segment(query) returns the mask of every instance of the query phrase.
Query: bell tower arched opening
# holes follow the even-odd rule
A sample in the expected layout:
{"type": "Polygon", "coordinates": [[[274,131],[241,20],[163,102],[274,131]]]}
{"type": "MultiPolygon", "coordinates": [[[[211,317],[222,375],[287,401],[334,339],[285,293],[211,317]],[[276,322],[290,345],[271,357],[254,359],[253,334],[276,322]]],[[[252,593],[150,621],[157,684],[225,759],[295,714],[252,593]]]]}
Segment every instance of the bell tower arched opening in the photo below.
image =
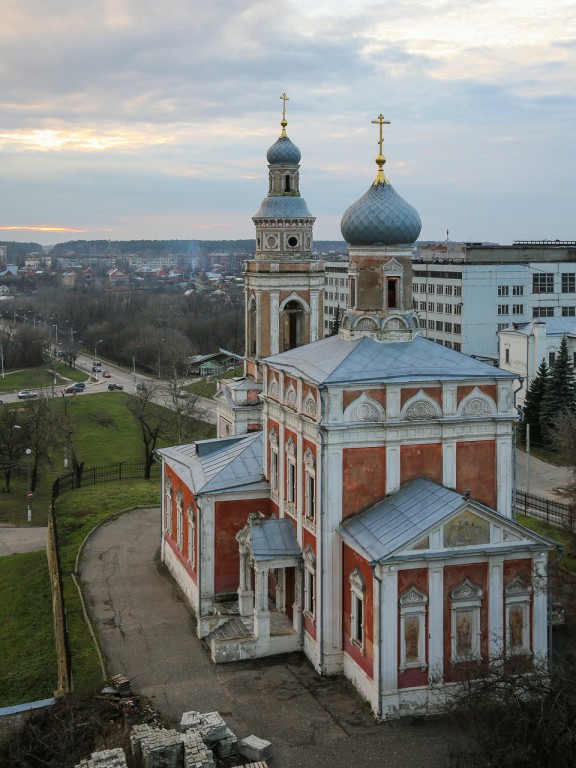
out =
{"type": "Polygon", "coordinates": [[[281,324],[283,336],[283,351],[287,351],[296,348],[304,343],[305,333],[305,310],[301,303],[295,300],[290,300],[284,307],[281,317],[281,324]]]}

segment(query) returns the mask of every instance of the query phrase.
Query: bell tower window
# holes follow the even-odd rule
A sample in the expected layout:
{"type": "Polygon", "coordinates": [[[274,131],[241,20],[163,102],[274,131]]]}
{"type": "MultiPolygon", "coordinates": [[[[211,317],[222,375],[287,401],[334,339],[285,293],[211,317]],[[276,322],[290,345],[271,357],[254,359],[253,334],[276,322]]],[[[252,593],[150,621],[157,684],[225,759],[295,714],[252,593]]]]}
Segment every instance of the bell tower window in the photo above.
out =
{"type": "Polygon", "coordinates": [[[387,309],[395,309],[399,308],[399,282],[398,278],[387,278],[387,309]]]}
{"type": "Polygon", "coordinates": [[[290,301],[285,306],[282,315],[283,345],[283,350],[286,351],[299,347],[303,342],[305,319],[304,309],[300,303],[296,301],[290,301]]]}
{"type": "Polygon", "coordinates": [[[285,192],[290,192],[291,190],[291,179],[290,174],[286,174],[285,177],[285,192]]]}

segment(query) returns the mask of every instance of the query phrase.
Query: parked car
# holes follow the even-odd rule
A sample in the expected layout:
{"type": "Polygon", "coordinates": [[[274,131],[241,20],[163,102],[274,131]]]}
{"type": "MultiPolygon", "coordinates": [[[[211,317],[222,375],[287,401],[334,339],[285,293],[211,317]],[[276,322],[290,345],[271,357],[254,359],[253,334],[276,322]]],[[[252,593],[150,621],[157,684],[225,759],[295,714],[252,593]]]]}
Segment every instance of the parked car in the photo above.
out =
{"type": "Polygon", "coordinates": [[[80,386],[76,384],[72,384],[65,388],[65,393],[68,394],[76,394],[84,392],[85,387],[81,385],[80,386]]]}
{"type": "Polygon", "coordinates": [[[71,386],[79,388],[85,391],[86,385],[84,382],[76,382],[71,385],[71,386]]]}
{"type": "Polygon", "coordinates": [[[108,390],[113,391],[122,391],[124,386],[116,383],[109,383],[108,386],[108,390]]]}
{"type": "Polygon", "coordinates": [[[97,365],[93,365],[92,368],[92,372],[100,372],[101,368],[101,365],[99,364],[97,365]]]}
{"type": "Polygon", "coordinates": [[[37,398],[38,397],[38,393],[34,391],[27,389],[19,392],[17,396],[20,400],[37,398]]]}
{"type": "Polygon", "coordinates": [[[108,370],[104,370],[102,374],[103,378],[111,378],[111,374],[108,370]]]}
{"type": "Polygon", "coordinates": [[[177,394],[178,399],[179,398],[186,399],[190,397],[190,393],[188,391],[184,390],[180,390],[177,394]]]}

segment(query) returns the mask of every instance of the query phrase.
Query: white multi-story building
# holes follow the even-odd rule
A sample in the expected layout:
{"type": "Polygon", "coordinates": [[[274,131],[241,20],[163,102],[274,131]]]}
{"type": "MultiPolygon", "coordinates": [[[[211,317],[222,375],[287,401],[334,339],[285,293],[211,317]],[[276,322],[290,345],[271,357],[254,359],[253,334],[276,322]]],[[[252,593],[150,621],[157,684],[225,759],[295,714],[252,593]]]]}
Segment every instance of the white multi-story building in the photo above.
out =
{"type": "Polygon", "coordinates": [[[349,291],[348,286],[348,258],[337,261],[324,261],[325,281],[325,285],[323,309],[323,335],[328,336],[333,328],[333,325],[338,315],[342,315],[347,307],[349,291]]]}
{"type": "Polygon", "coordinates": [[[457,254],[436,254],[432,260],[423,257],[419,248],[414,261],[414,304],[426,337],[467,354],[498,361],[498,332],[514,323],[526,322],[535,318],[576,317],[576,242],[517,242],[508,246],[465,244],[457,254]]]}

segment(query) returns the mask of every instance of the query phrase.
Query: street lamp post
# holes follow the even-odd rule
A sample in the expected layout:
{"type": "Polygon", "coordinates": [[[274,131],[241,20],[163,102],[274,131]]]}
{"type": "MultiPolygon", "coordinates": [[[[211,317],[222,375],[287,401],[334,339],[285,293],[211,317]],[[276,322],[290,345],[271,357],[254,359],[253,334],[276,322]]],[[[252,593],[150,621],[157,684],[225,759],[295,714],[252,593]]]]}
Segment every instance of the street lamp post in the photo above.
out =
{"type": "Polygon", "coordinates": [[[31,484],[31,466],[30,461],[32,450],[28,447],[25,452],[27,457],[27,474],[28,478],[27,487],[27,520],[30,524],[32,520],[32,510],[31,501],[32,497],[31,484]]]}

